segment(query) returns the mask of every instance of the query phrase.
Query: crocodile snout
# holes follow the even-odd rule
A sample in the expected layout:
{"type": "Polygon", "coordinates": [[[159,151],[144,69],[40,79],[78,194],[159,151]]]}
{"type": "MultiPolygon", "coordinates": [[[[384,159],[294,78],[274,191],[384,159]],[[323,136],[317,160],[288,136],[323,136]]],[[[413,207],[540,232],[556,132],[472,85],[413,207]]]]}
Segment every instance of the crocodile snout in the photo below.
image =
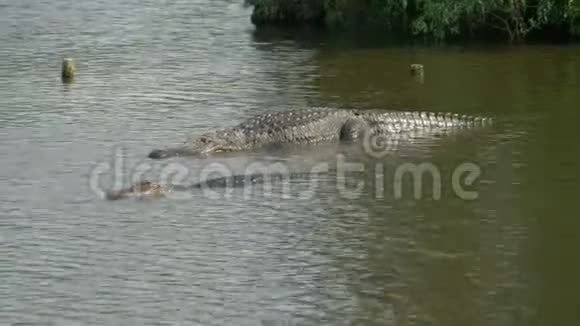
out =
{"type": "Polygon", "coordinates": [[[197,156],[195,155],[204,156],[214,153],[218,153],[223,151],[222,149],[212,144],[202,145],[204,146],[181,147],[162,149],[157,149],[153,150],[149,153],[148,158],[155,159],[163,159],[171,157],[188,156],[197,156]]]}
{"type": "Polygon", "coordinates": [[[148,158],[155,159],[161,159],[169,157],[170,155],[167,150],[157,149],[155,149],[149,153],[148,158]]]}

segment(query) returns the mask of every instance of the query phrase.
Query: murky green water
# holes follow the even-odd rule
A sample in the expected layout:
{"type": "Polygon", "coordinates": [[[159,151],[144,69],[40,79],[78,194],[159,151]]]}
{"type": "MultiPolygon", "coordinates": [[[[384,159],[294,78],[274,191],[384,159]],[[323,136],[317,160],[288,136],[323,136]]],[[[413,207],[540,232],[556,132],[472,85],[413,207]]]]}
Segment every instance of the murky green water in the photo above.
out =
{"type": "Polygon", "coordinates": [[[236,1],[41,1],[0,1],[0,191],[2,218],[0,222],[0,323],[52,325],[258,325],[264,320],[300,325],[576,325],[580,320],[578,249],[580,245],[578,131],[580,91],[580,46],[559,46],[435,48],[367,47],[320,38],[286,37],[274,32],[254,35],[247,10],[236,1]],[[492,128],[438,138],[430,137],[395,143],[385,155],[372,159],[352,148],[329,146],[276,153],[251,153],[214,160],[186,159],[152,162],[144,158],[150,149],[178,142],[211,127],[233,125],[253,113],[317,105],[440,111],[490,115],[498,121],[492,128]],[[350,163],[363,163],[365,172],[351,175],[346,191],[331,178],[322,178],[314,191],[306,180],[291,180],[289,199],[236,193],[226,199],[195,192],[186,198],[109,202],[99,198],[94,185],[111,186],[117,173],[126,183],[134,170],[152,165],[151,176],[172,164],[189,171],[193,181],[212,163],[239,171],[253,162],[280,163],[292,170],[304,170],[323,161],[335,166],[342,153],[350,163]],[[414,199],[411,178],[403,179],[402,199],[396,196],[395,170],[407,163],[429,163],[441,174],[441,198],[435,200],[427,178],[421,198],[414,199]],[[453,172],[467,162],[481,168],[481,176],[465,190],[478,193],[476,200],[461,199],[452,183],[453,172]],[[67,86],[60,82],[60,62],[66,55],[78,59],[77,81],[67,86]],[[424,82],[409,77],[409,63],[425,65],[424,82]],[[354,191],[354,182],[365,182],[360,191],[354,191]]]}

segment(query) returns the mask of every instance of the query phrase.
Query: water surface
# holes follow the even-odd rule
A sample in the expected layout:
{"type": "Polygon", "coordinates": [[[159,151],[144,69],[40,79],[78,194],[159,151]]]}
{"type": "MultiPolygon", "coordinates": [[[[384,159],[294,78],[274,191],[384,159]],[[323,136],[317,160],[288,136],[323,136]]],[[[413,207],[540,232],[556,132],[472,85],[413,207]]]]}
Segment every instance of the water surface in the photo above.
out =
{"type": "MultiPolygon", "coordinates": [[[[1,324],[108,325],[258,325],[264,320],[309,325],[570,325],[580,322],[577,249],[580,245],[577,196],[579,192],[577,130],[580,78],[580,46],[476,47],[424,47],[362,46],[325,39],[270,33],[255,34],[249,19],[250,10],[233,1],[43,1],[0,2],[0,194],[3,215],[0,224],[0,320],[1,324]],[[353,149],[333,145],[278,153],[251,153],[209,161],[189,158],[150,163],[145,157],[151,149],[179,142],[210,128],[233,125],[254,113],[317,105],[443,111],[494,116],[498,124],[487,130],[401,142],[382,157],[371,159],[353,149]],[[282,163],[291,170],[305,170],[321,162],[337,164],[337,154],[345,154],[349,162],[365,163],[365,172],[351,176],[350,182],[365,182],[362,190],[347,198],[332,177],[321,178],[313,191],[308,180],[292,180],[290,199],[233,193],[229,198],[212,198],[193,192],[187,198],[113,202],[103,201],[90,185],[94,170],[121,158],[123,183],[140,164],[152,164],[158,170],[172,162],[191,171],[187,178],[195,180],[211,161],[241,172],[251,162],[282,163]],[[442,199],[435,200],[428,188],[420,199],[414,199],[409,178],[402,198],[396,198],[392,184],[397,167],[409,162],[434,164],[442,173],[442,199]],[[475,200],[462,200],[452,189],[451,174],[466,161],[478,165],[483,173],[469,189],[480,196],[475,200]],[[59,74],[61,59],[69,56],[77,59],[78,71],[75,83],[62,85],[59,74]],[[423,83],[409,76],[408,64],[420,62],[426,67],[423,83]],[[377,191],[376,167],[384,174],[384,192],[377,191]]],[[[104,188],[113,185],[113,168],[99,178],[104,188]]]]}

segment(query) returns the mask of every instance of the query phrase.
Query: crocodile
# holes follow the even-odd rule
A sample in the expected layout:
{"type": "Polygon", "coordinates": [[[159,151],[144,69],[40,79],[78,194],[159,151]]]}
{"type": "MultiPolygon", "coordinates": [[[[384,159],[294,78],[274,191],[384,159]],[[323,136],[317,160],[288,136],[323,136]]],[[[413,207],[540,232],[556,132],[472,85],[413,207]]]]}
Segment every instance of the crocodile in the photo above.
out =
{"type": "Polygon", "coordinates": [[[437,130],[460,129],[484,125],[491,122],[490,118],[449,113],[386,111],[377,112],[364,110],[346,109],[336,109],[321,107],[309,108],[278,112],[269,112],[256,115],[232,127],[215,129],[181,145],[164,149],[154,149],[147,156],[152,159],[161,159],[178,156],[192,156],[196,155],[205,156],[225,152],[235,152],[268,147],[279,147],[289,144],[313,144],[326,142],[347,141],[357,140],[370,135],[383,135],[396,134],[419,130],[437,130]]]}
{"type": "Polygon", "coordinates": [[[316,176],[330,173],[331,171],[313,171],[309,172],[295,172],[287,174],[275,174],[257,173],[237,175],[226,176],[214,178],[188,185],[174,184],[163,184],[159,182],[145,179],[137,181],[131,186],[118,190],[106,191],[105,198],[109,200],[117,200],[127,198],[149,198],[164,197],[173,192],[183,192],[207,189],[215,189],[231,187],[234,188],[241,188],[257,184],[264,184],[268,182],[278,182],[283,180],[306,179],[316,176]]]}

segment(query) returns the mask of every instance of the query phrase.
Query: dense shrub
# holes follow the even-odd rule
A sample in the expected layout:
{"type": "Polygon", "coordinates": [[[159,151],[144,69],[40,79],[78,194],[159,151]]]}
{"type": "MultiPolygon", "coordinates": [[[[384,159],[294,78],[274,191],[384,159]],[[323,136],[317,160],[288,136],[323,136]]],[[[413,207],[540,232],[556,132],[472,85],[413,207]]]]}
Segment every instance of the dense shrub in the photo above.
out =
{"type": "Polygon", "coordinates": [[[246,0],[246,3],[254,6],[252,20],[256,25],[271,24],[295,24],[312,23],[323,24],[329,27],[351,28],[369,27],[405,33],[415,36],[423,36],[440,40],[458,37],[467,38],[485,35],[498,35],[513,41],[523,41],[531,34],[545,30],[555,31],[559,34],[568,35],[580,35],[580,3],[573,0],[246,0]]]}
{"type": "Polygon", "coordinates": [[[285,25],[302,24],[320,24],[324,23],[324,14],[325,16],[324,6],[325,0],[246,0],[245,4],[254,6],[252,17],[252,22],[257,25],[270,24],[281,24],[285,25]]]}

